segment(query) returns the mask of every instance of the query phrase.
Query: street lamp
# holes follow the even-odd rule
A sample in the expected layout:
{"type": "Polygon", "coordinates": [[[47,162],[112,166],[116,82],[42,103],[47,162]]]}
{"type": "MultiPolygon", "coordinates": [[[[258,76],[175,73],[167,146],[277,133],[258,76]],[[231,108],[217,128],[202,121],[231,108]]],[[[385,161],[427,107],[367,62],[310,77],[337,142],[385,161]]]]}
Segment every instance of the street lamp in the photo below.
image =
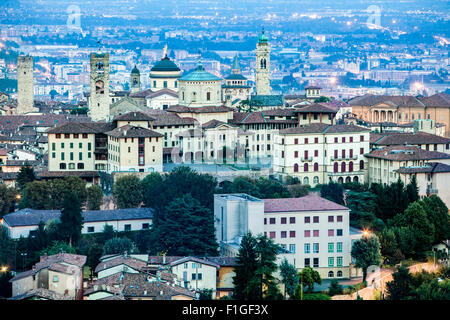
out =
{"type": "Polygon", "coordinates": [[[363,237],[368,237],[370,235],[370,231],[366,229],[363,229],[363,237]]]}
{"type": "Polygon", "coordinates": [[[0,270],[3,274],[4,273],[8,271],[8,267],[6,266],[2,266],[0,270]]]}

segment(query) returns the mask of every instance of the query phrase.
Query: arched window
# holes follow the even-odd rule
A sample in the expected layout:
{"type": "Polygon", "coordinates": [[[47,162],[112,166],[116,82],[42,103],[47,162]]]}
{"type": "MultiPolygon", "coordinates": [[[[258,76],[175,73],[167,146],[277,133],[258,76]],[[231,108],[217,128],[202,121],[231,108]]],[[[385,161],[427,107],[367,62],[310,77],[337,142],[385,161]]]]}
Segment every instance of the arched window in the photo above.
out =
{"type": "Polygon", "coordinates": [[[353,178],[353,182],[359,182],[359,180],[358,176],[356,176],[353,178]]]}
{"type": "Polygon", "coordinates": [[[69,169],[75,169],[75,164],[73,163],[69,163],[69,169]]]}
{"type": "Polygon", "coordinates": [[[304,185],[309,185],[309,178],[308,177],[304,177],[303,182],[304,185]]]}
{"type": "Polygon", "coordinates": [[[336,161],[334,164],[334,173],[337,173],[338,171],[338,164],[336,161]]]}
{"type": "Polygon", "coordinates": [[[347,176],[349,177],[346,177],[345,182],[347,183],[351,182],[351,177],[347,176]]]}
{"type": "Polygon", "coordinates": [[[304,166],[304,172],[308,172],[308,163],[305,163],[304,166]]]}
{"type": "Polygon", "coordinates": [[[298,164],[294,164],[294,172],[298,172],[298,164]]]}
{"type": "Polygon", "coordinates": [[[263,57],[260,61],[260,68],[262,69],[266,69],[266,59],[264,58],[263,57]]]}
{"type": "Polygon", "coordinates": [[[78,169],[84,169],[84,163],[78,163],[77,166],[78,169]]]}
{"type": "Polygon", "coordinates": [[[359,164],[360,166],[360,170],[363,170],[364,168],[364,162],[362,159],[359,164]]]}
{"type": "Polygon", "coordinates": [[[346,164],[347,163],[343,162],[341,164],[341,172],[346,172],[346,164]]]}
{"type": "Polygon", "coordinates": [[[353,161],[349,162],[349,172],[353,172],[353,162],[351,162],[353,161]]]}
{"type": "Polygon", "coordinates": [[[329,278],[333,278],[334,276],[334,272],[333,271],[329,271],[328,276],[329,278]]]}
{"type": "Polygon", "coordinates": [[[192,95],[192,102],[195,102],[196,100],[196,92],[193,92],[192,95]]]}
{"type": "Polygon", "coordinates": [[[319,170],[319,166],[318,163],[314,163],[314,171],[318,171],[319,170]]]}
{"type": "Polygon", "coordinates": [[[60,168],[61,170],[65,170],[66,168],[66,163],[60,163],[60,168]]]}
{"type": "Polygon", "coordinates": [[[318,176],[314,176],[313,181],[314,184],[318,184],[319,182],[319,177],[318,176]]]}
{"type": "Polygon", "coordinates": [[[343,275],[341,270],[337,271],[337,277],[342,277],[343,275]]]}
{"type": "Polygon", "coordinates": [[[95,89],[97,94],[104,94],[104,82],[100,80],[96,81],[95,85],[95,89]]]}

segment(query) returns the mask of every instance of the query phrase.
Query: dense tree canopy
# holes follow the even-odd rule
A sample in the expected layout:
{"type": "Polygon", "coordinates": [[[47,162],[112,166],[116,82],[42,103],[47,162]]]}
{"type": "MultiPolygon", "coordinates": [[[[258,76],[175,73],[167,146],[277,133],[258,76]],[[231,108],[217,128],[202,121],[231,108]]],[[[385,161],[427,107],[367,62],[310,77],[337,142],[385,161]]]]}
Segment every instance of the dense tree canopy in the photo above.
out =
{"type": "Polygon", "coordinates": [[[363,282],[367,281],[366,280],[368,267],[372,265],[379,265],[381,261],[380,249],[380,245],[377,237],[373,235],[371,236],[366,236],[361,239],[354,242],[351,251],[351,256],[355,258],[355,267],[362,269],[363,273],[363,282]]]}
{"type": "Polygon", "coordinates": [[[114,183],[113,188],[113,194],[117,202],[118,208],[134,208],[139,207],[143,199],[142,183],[139,178],[133,175],[128,175],[117,178],[114,183]]]}

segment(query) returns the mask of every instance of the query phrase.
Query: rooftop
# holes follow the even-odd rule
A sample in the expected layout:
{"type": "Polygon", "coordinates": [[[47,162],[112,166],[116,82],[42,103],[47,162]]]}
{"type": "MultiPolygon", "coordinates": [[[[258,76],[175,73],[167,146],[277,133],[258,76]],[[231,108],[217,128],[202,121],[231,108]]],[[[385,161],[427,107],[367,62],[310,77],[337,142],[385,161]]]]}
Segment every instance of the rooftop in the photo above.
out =
{"type": "Polygon", "coordinates": [[[311,194],[306,196],[298,198],[265,199],[264,200],[264,213],[283,212],[315,211],[342,210],[348,210],[348,208],[321,197],[314,194],[311,194]]]}

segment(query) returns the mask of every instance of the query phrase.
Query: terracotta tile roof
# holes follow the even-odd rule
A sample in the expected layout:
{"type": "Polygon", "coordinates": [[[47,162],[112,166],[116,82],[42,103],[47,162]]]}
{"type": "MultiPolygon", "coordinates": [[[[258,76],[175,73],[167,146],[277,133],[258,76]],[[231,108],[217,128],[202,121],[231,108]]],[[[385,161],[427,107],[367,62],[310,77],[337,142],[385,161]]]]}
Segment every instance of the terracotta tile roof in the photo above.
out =
{"type": "Polygon", "coordinates": [[[223,106],[210,106],[194,107],[190,107],[179,105],[174,105],[165,110],[168,112],[183,113],[216,113],[229,112],[233,110],[234,109],[221,105],[223,106]]]}
{"type": "Polygon", "coordinates": [[[316,133],[323,133],[329,126],[328,124],[322,123],[312,123],[312,124],[296,127],[285,129],[279,131],[279,134],[283,135],[290,134],[295,134],[316,133]]]}
{"type": "Polygon", "coordinates": [[[103,133],[107,131],[112,130],[113,125],[109,123],[95,122],[77,123],[71,122],[70,123],[66,123],[53,128],[47,130],[47,133],[53,134],[76,133],[80,134],[85,133],[90,134],[103,133]]]}
{"type": "Polygon", "coordinates": [[[202,259],[207,260],[212,262],[215,264],[219,265],[220,267],[235,266],[237,265],[237,258],[235,257],[217,256],[218,257],[211,256],[207,256],[202,259]]]}
{"type": "Polygon", "coordinates": [[[170,265],[173,266],[174,266],[188,262],[192,262],[190,261],[196,262],[207,265],[213,266],[217,268],[219,268],[221,267],[217,264],[211,261],[195,257],[191,256],[188,256],[171,262],[170,265]]]}
{"type": "Polygon", "coordinates": [[[450,143],[450,138],[443,137],[436,135],[428,133],[422,132],[418,132],[414,133],[400,133],[378,134],[382,136],[380,138],[372,143],[376,145],[404,145],[411,144],[415,145],[422,144],[445,144],[450,143]]]}
{"type": "Polygon", "coordinates": [[[450,95],[446,93],[442,92],[428,97],[423,97],[419,98],[419,100],[429,107],[445,107],[449,108],[450,106],[450,95]]]}
{"type": "Polygon", "coordinates": [[[335,133],[354,132],[370,132],[370,129],[358,126],[342,124],[343,125],[330,125],[325,131],[325,133],[335,133]]]}
{"type": "Polygon", "coordinates": [[[154,127],[172,125],[196,125],[194,124],[198,122],[193,118],[189,117],[181,117],[174,113],[170,113],[164,110],[152,110],[151,109],[144,111],[144,112],[149,115],[155,119],[153,123],[154,127]]]}
{"type": "Polygon", "coordinates": [[[449,159],[450,159],[450,154],[434,151],[429,151],[413,146],[391,146],[380,149],[372,150],[371,153],[364,155],[369,158],[374,158],[390,160],[396,161],[419,160],[449,159]]]}
{"type": "Polygon", "coordinates": [[[63,295],[47,289],[41,288],[37,288],[39,289],[33,289],[26,292],[26,293],[9,298],[8,300],[22,300],[30,298],[35,297],[41,298],[45,300],[74,300],[74,297],[72,297],[68,295],[63,295]]]}
{"type": "Polygon", "coordinates": [[[425,165],[426,166],[418,167],[402,167],[399,169],[395,172],[407,174],[414,173],[433,173],[450,172],[450,165],[434,162],[430,162],[425,165]]]}
{"type": "Polygon", "coordinates": [[[152,94],[153,93],[155,92],[150,89],[148,89],[138,92],[130,94],[129,97],[134,98],[145,98],[147,96],[152,94]]]}
{"type": "Polygon", "coordinates": [[[119,115],[114,118],[114,121],[153,121],[156,119],[143,112],[137,111],[133,111],[135,112],[129,112],[125,114],[119,115]]]}
{"type": "Polygon", "coordinates": [[[112,136],[118,138],[129,138],[150,137],[163,137],[163,135],[159,133],[139,126],[126,125],[115,129],[111,131],[106,132],[107,135],[112,136]]]}
{"type": "Polygon", "coordinates": [[[126,298],[141,297],[151,297],[155,300],[172,300],[173,296],[183,295],[189,297],[193,299],[196,297],[194,292],[180,286],[167,284],[167,283],[155,281],[149,281],[148,276],[144,274],[136,273],[125,273],[123,279],[123,294],[126,298]]]}
{"type": "Polygon", "coordinates": [[[166,256],[165,259],[165,263],[163,263],[164,257],[162,256],[149,256],[148,259],[148,264],[151,265],[162,265],[169,264],[172,262],[183,258],[183,256],[166,256]]]}
{"type": "Polygon", "coordinates": [[[73,266],[80,268],[82,268],[86,262],[87,256],[65,253],[59,253],[59,254],[48,256],[41,256],[39,262],[34,265],[32,269],[21,273],[16,274],[9,282],[12,282],[29,276],[37,273],[41,270],[47,268],[52,268],[56,271],[68,273],[71,269],[74,273],[73,266]],[[64,266],[63,263],[67,264],[72,266],[64,266]]]}
{"type": "Polygon", "coordinates": [[[211,128],[215,128],[221,125],[226,124],[224,125],[230,126],[227,123],[217,120],[214,119],[207,122],[202,125],[202,128],[207,129],[211,128]]]}
{"type": "Polygon", "coordinates": [[[119,272],[114,274],[98,279],[86,289],[84,290],[83,295],[89,295],[96,292],[103,291],[109,292],[113,294],[119,294],[121,291],[123,286],[119,283],[119,279],[123,273],[119,272]]]}
{"type": "Polygon", "coordinates": [[[316,103],[309,105],[300,107],[295,110],[296,113],[311,113],[309,112],[316,113],[336,113],[337,111],[335,107],[330,106],[320,103],[316,103]]]}
{"type": "Polygon", "coordinates": [[[24,125],[40,127],[52,127],[63,124],[69,122],[86,122],[91,121],[89,117],[85,116],[58,114],[45,114],[41,115],[8,115],[0,116],[0,129],[3,133],[8,132],[15,132],[16,129],[24,125]]]}
{"type": "Polygon", "coordinates": [[[387,103],[393,106],[412,106],[423,107],[426,105],[417,98],[413,96],[397,96],[375,95],[368,94],[363,96],[362,96],[351,99],[348,103],[352,106],[371,106],[376,105],[382,103],[387,103]]]}
{"type": "Polygon", "coordinates": [[[100,262],[95,269],[96,274],[97,273],[104,270],[117,266],[122,265],[122,264],[127,266],[135,270],[139,271],[143,270],[141,269],[146,266],[146,262],[144,262],[144,261],[127,256],[122,255],[106,261],[104,261],[100,262]]]}
{"type": "Polygon", "coordinates": [[[171,96],[175,98],[178,98],[178,93],[172,90],[165,88],[166,89],[162,89],[155,92],[151,92],[146,95],[145,98],[154,98],[159,96],[162,95],[166,94],[171,96]]]}
{"type": "Polygon", "coordinates": [[[267,199],[263,199],[264,203],[264,212],[286,212],[309,211],[314,211],[337,210],[348,210],[348,208],[313,194],[298,198],[267,199]]]}
{"type": "Polygon", "coordinates": [[[265,116],[295,116],[295,111],[298,109],[294,108],[278,108],[276,109],[264,110],[263,113],[265,116]]]}

